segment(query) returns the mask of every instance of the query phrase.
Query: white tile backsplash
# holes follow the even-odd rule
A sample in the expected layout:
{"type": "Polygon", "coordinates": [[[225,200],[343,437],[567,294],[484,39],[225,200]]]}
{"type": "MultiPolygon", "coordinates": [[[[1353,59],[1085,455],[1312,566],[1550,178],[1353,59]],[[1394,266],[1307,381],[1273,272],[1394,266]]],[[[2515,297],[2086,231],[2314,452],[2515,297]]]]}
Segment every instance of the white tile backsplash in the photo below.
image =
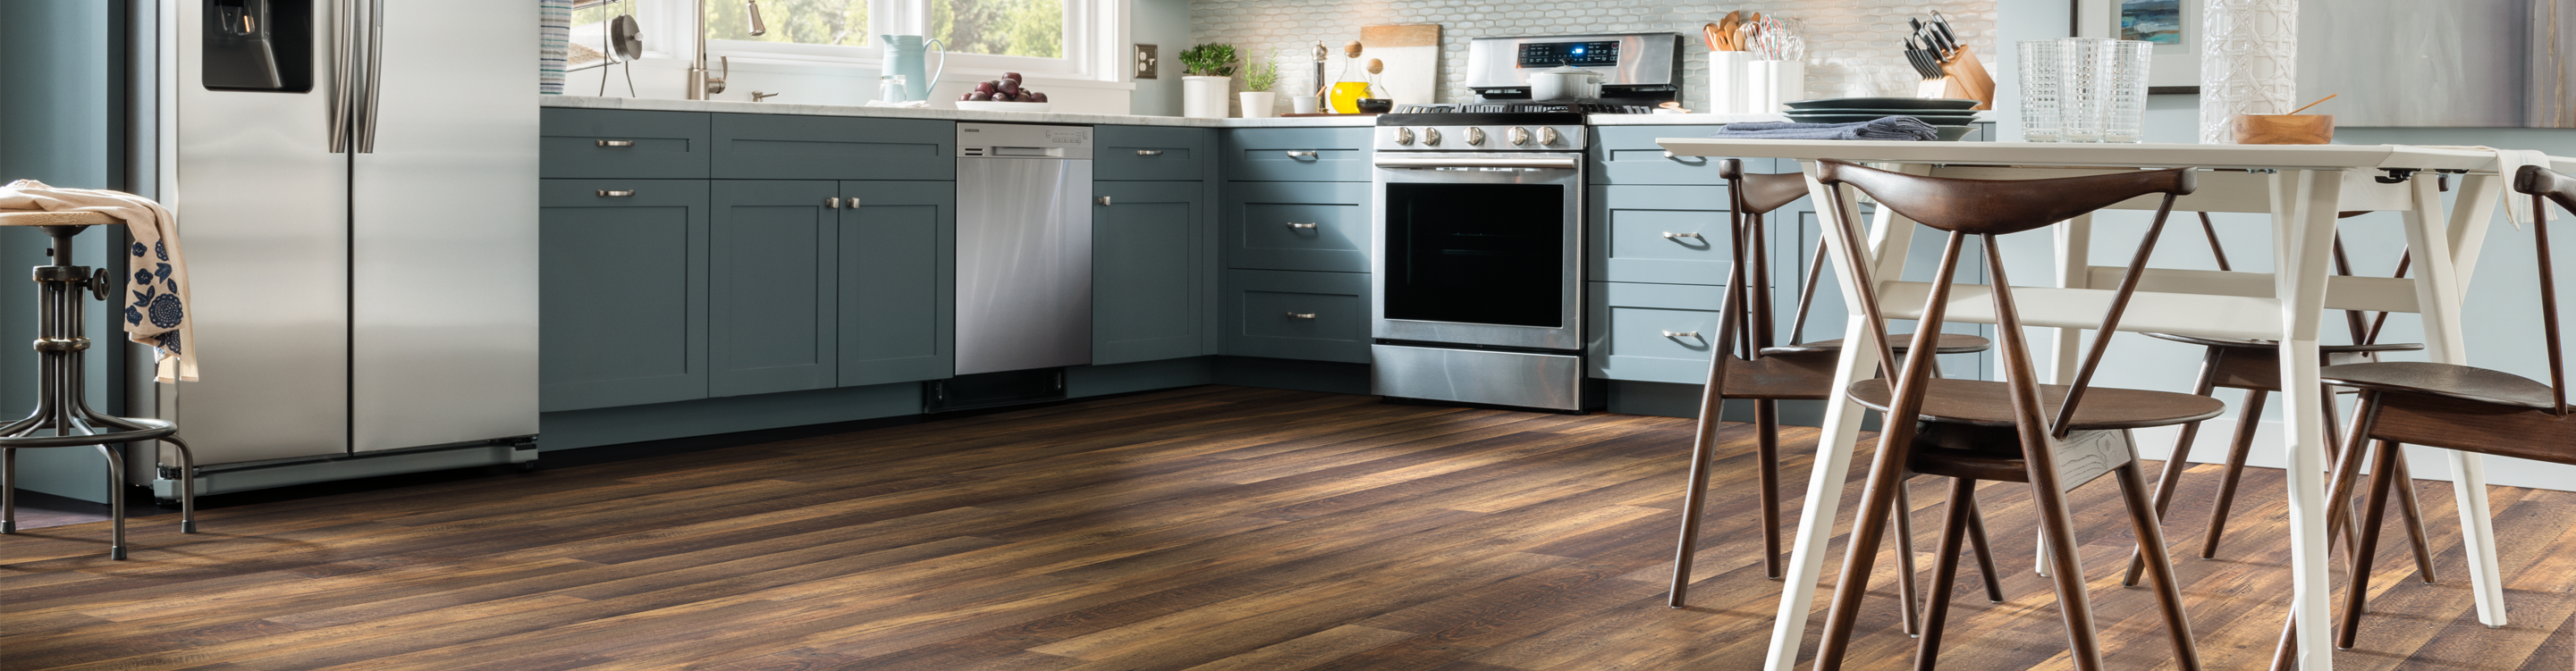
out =
{"type": "MultiPolygon", "coordinates": [[[[1907,18],[1928,18],[1930,11],[1941,10],[1963,41],[1992,67],[1996,3],[1992,0],[1756,0],[1721,5],[1660,0],[1190,0],[1191,43],[1229,42],[1249,56],[1264,57],[1276,46],[1284,52],[1282,91],[1314,89],[1310,66],[1304,60],[1304,48],[1320,40],[1328,45],[1338,60],[1342,43],[1357,39],[1361,25],[1439,23],[1442,27],[1442,61],[1437,86],[1439,102],[1459,102],[1473,98],[1462,84],[1466,42],[1477,37],[1671,31],[1685,36],[1685,106],[1707,109],[1707,49],[1699,38],[1700,27],[1738,9],[1802,21],[1807,45],[1808,97],[1859,95],[1911,95],[1917,77],[1903,59],[1901,41],[1910,31],[1907,18]]],[[[1166,57],[1177,66],[1177,48],[1165,47],[1166,57]]],[[[1339,72],[1339,62],[1328,67],[1328,77],[1339,72]]]]}

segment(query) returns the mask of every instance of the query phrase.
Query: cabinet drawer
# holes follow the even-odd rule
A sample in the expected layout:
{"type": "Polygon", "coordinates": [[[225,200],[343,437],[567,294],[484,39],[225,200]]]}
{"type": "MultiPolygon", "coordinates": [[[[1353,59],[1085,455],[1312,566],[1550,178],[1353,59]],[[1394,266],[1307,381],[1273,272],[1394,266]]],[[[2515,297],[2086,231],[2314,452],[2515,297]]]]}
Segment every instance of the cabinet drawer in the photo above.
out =
{"type": "Polygon", "coordinates": [[[703,179],[709,176],[710,114],[695,112],[638,111],[563,108],[541,109],[540,176],[546,178],[644,178],[703,179]]]}
{"type": "MultiPolygon", "coordinates": [[[[1704,138],[1713,135],[1720,126],[1606,126],[1590,128],[1591,184],[1637,184],[1704,185],[1723,184],[1715,168],[1718,157],[1668,156],[1656,140],[1667,137],[1704,138]]],[[[1771,159],[1744,159],[1749,172],[1775,172],[1775,161],[1771,159]]]]}
{"type": "Polygon", "coordinates": [[[954,121],[930,120],[748,114],[715,114],[713,121],[713,177],[727,179],[953,180],[955,176],[956,129],[954,121]]]}
{"type": "Polygon", "coordinates": [[[1592,378],[1691,384],[1705,383],[1710,352],[1719,324],[1723,287],[1661,284],[1589,282],[1594,333],[1589,359],[1592,378]],[[1668,336],[1664,333],[1697,334],[1668,336]]]}
{"type": "Polygon", "coordinates": [[[701,399],[709,396],[708,305],[709,183],[705,180],[548,180],[542,180],[538,228],[540,291],[540,411],[551,412],[701,399]],[[599,191],[630,192],[624,196],[600,196],[599,191]]]}
{"type": "Polygon", "coordinates": [[[1271,128],[1230,130],[1226,137],[1226,179],[1239,181],[1365,182],[1370,181],[1369,150],[1372,127],[1342,128],[1271,128]]]}
{"type": "Polygon", "coordinates": [[[1225,274],[1226,311],[1222,352],[1231,355],[1361,363],[1370,362],[1370,276],[1362,273],[1232,270],[1225,274]]]}
{"type": "Polygon", "coordinates": [[[1729,197],[1724,186],[1621,186],[1592,186],[1590,240],[1594,256],[1589,279],[1596,281],[1668,283],[1713,285],[1725,283],[1732,261],[1732,248],[1727,233],[1729,197]]]}
{"type": "Polygon", "coordinates": [[[1240,183],[1227,185],[1224,222],[1229,268],[1370,273],[1372,253],[1370,183],[1240,183]]]}
{"type": "Polygon", "coordinates": [[[1099,181],[1197,181],[1212,178],[1209,169],[1216,144],[1215,129],[1198,128],[1124,126],[1099,126],[1095,128],[1094,176],[1099,181]]]}

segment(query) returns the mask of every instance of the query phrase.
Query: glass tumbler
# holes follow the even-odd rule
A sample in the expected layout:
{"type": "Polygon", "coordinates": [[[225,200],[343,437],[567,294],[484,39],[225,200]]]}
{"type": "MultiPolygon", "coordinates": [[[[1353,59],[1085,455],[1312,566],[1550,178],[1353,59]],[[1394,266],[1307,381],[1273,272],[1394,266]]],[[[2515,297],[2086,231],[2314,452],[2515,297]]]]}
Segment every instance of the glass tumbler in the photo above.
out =
{"type": "Polygon", "coordinates": [[[2062,45],[2059,40],[2036,40],[2019,42],[2019,71],[2021,94],[2021,124],[2023,140],[2031,142],[2060,142],[2062,115],[2060,85],[2062,45]]]}
{"type": "Polygon", "coordinates": [[[2098,82],[2105,88],[2101,95],[2105,106],[2101,141],[2120,143],[2142,142],[2144,111],[2147,103],[2149,72],[2153,57],[2151,42],[2121,40],[2108,42],[2105,63],[2109,73],[2098,82]]]}
{"type": "Polygon", "coordinates": [[[2106,81],[2110,74],[2108,64],[2112,40],[2105,38],[2065,38],[2060,40],[2060,71],[2059,84],[2061,115],[2061,139],[2067,142],[2103,142],[2104,122],[2109,105],[2105,95],[2110,89],[2106,81]]]}

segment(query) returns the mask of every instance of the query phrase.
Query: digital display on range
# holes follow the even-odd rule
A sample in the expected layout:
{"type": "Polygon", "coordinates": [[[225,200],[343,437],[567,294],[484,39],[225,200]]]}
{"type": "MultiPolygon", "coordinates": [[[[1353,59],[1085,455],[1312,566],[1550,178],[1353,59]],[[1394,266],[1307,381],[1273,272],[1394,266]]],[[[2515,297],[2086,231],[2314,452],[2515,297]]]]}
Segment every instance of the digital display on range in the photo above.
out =
{"type": "Polygon", "coordinates": [[[1619,62],[1619,41],[1523,43],[1519,45],[1517,65],[1522,68],[1544,68],[1570,64],[1577,67],[1594,66],[1616,66],[1619,62]]]}

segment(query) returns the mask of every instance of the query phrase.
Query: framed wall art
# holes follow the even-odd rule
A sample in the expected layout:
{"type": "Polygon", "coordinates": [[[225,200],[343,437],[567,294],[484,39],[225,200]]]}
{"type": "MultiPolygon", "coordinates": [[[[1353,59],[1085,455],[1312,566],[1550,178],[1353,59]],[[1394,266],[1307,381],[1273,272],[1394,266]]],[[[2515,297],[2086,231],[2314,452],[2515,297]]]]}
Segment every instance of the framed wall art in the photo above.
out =
{"type": "Polygon", "coordinates": [[[2154,59],[2149,74],[2150,94],[2198,94],[2200,81],[2199,65],[2201,4],[2198,0],[2072,0],[2074,24],[2071,31],[2074,36],[2148,41],[2153,44],[2154,59]]]}

